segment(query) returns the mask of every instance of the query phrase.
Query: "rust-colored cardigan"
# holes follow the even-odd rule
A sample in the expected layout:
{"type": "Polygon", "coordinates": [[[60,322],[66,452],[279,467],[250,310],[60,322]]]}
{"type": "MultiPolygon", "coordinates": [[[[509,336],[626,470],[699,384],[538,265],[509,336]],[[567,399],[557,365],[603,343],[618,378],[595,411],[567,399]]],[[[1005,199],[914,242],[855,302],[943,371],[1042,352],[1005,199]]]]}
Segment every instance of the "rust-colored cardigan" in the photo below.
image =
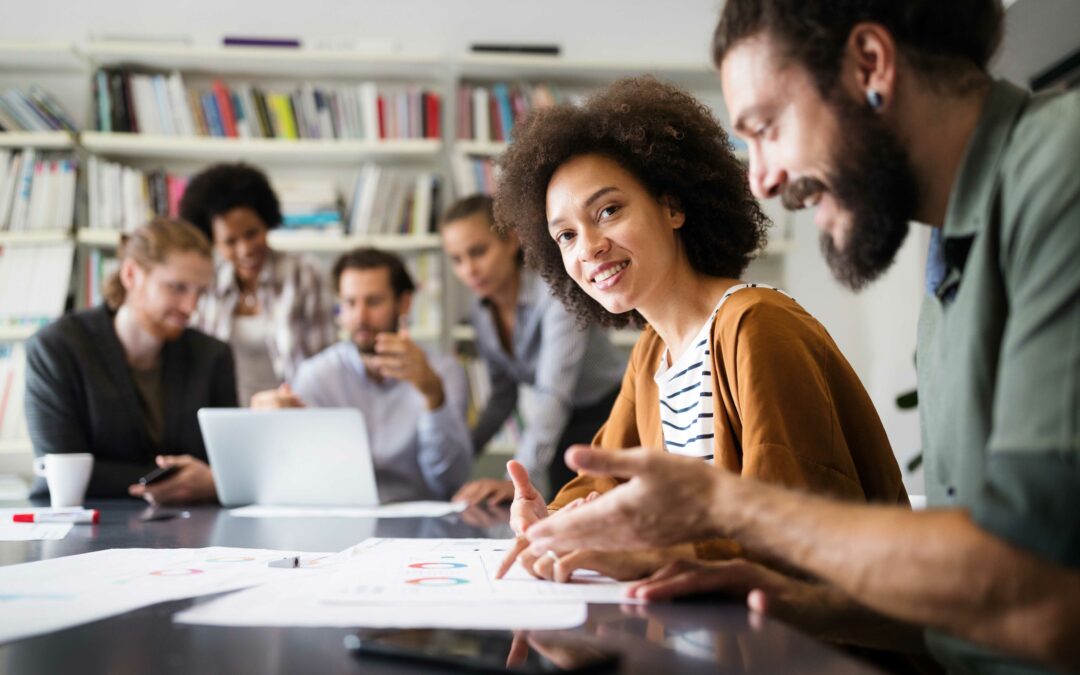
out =
{"type": "MultiPolygon", "coordinates": [[[[909,504],[897,463],[875,408],[856,374],[822,325],[788,297],[771,289],[751,288],[734,293],[720,308],[713,327],[712,367],[714,420],[714,465],[753,479],[844,499],[891,504],[909,504]]],[[[634,348],[618,396],[608,419],[592,443],[605,449],[616,450],[641,446],[664,451],[658,389],[654,376],[666,346],[652,328],[647,326],[634,348]]],[[[617,485],[615,479],[581,474],[563,487],[548,508],[552,511],[594,490],[603,492],[617,485]]],[[[733,542],[711,541],[696,544],[699,558],[729,557],[739,551],[733,542]]]]}

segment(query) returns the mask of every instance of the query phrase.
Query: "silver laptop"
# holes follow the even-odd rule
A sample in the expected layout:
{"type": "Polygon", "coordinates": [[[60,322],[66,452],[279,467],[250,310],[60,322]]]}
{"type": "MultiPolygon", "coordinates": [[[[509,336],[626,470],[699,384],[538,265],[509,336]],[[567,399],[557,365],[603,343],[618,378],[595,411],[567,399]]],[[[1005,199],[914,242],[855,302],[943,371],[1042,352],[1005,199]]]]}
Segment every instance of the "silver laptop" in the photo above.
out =
{"type": "Polygon", "coordinates": [[[352,408],[311,408],[276,410],[224,409],[203,408],[197,413],[220,502],[226,506],[253,504],[307,506],[373,506],[379,503],[368,435],[362,413],[352,408]]]}

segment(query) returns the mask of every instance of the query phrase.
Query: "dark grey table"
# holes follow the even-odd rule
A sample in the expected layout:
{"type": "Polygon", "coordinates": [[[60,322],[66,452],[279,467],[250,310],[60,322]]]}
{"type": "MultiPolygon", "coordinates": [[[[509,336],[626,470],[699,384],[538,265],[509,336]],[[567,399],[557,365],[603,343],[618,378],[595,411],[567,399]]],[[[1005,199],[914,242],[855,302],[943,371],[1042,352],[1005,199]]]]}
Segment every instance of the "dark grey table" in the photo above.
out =
{"type": "MultiPolygon", "coordinates": [[[[0,673],[285,673],[432,672],[400,664],[355,660],[343,647],[343,637],[352,631],[336,628],[224,628],[173,624],[171,615],[207,598],[163,603],[85,625],[0,646],[0,673]]],[[[578,630],[596,636],[622,653],[621,673],[871,673],[879,670],[767,618],[752,628],[743,604],[716,600],[709,602],[659,604],[625,611],[614,605],[591,605],[587,624],[578,630]]],[[[0,564],[8,565],[110,548],[231,546],[323,551],[343,549],[371,536],[402,537],[509,537],[506,512],[473,512],[441,518],[407,519],[290,519],[276,520],[233,518],[217,507],[190,508],[191,518],[159,522],[141,522],[138,518],[144,507],[136,501],[113,501],[88,504],[103,511],[100,525],[75,527],[62,541],[0,542],[0,564]]],[[[0,503],[7,508],[19,503],[0,503]]]]}

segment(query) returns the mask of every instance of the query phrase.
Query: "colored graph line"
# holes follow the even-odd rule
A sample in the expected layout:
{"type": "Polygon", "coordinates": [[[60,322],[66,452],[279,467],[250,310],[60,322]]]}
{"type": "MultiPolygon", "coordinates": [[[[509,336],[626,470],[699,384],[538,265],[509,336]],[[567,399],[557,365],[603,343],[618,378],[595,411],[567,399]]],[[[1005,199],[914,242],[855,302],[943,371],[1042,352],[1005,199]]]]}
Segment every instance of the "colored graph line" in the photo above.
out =
{"type": "Polygon", "coordinates": [[[447,562],[423,562],[411,564],[407,566],[414,569],[433,570],[445,570],[467,568],[466,564],[458,562],[447,562]]]}
{"type": "Polygon", "coordinates": [[[460,585],[469,584],[468,580],[462,578],[452,577],[428,577],[426,578],[409,579],[405,583],[413,585],[436,587],[450,587],[460,585]]]}
{"type": "Polygon", "coordinates": [[[160,576],[164,577],[179,576],[188,576],[202,574],[202,570],[191,568],[186,569],[170,570],[164,570],[154,571],[149,574],[152,576],[160,576]]]}

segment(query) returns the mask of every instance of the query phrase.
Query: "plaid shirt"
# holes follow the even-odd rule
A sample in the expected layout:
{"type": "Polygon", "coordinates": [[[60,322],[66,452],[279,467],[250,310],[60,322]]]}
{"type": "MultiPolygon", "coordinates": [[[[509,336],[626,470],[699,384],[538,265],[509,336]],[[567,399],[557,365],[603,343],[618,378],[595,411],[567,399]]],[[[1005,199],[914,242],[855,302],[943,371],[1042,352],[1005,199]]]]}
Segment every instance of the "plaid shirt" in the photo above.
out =
{"type": "MultiPolygon", "coordinates": [[[[299,256],[271,251],[266,264],[260,273],[256,293],[260,308],[272,318],[273,330],[266,345],[276,374],[281,381],[289,380],[295,373],[301,361],[314,355],[336,341],[333,314],[334,301],[324,275],[314,262],[299,256]]],[[[235,310],[241,295],[232,264],[226,262],[219,265],[214,289],[204,295],[191,325],[226,342],[230,341],[235,310]]]]}

